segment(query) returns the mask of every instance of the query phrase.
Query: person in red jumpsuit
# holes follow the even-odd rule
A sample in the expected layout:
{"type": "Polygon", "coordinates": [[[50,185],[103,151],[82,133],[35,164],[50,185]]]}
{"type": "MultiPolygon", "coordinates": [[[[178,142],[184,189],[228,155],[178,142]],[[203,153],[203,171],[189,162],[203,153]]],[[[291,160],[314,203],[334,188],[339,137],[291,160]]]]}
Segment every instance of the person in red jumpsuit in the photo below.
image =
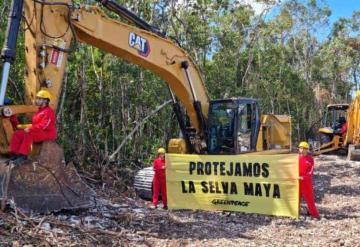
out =
{"type": "Polygon", "coordinates": [[[306,142],[301,142],[299,145],[299,164],[300,186],[300,198],[304,198],[306,202],[308,207],[309,213],[313,218],[320,218],[319,214],[315,205],[313,190],[313,186],[312,179],[314,167],[314,161],[312,157],[308,152],[309,148],[309,144],[306,142]]]}
{"type": "Polygon", "coordinates": [[[335,128],[334,134],[337,134],[343,137],[345,137],[347,130],[347,126],[348,128],[346,118],[342,116],[343,117],[339,117],[338,123],[336,127],[335,128]]]}
{"type": "Polygon", "coordinates": [[[346,134],[347,130],[347,122],[344,122],[342,125],[340,132],[341,136],[343,136],[343,138],[346,134]]]}
{"type": "Polygon", "coordinates": [[[10,162],[12,162],[16,165],[23,163],[27,159],[27,155],[31,152],[31,147],[32,143],[37,143],[41,142],[46,141],[56,140],[57,136],[56,124],[56,120],[54,111],[49,107],[49,103],[51,99],[50,93],[46,90],[40,90],[36,96],[35,104],[39,107],[38,112],[33,115],[31,125],[18,125],[18,128],[24,127],[24,129],[17,130],[13,135],[10,143],[9,150],[13,156],[10,158],[10,162]]]}
{"type": "Polygon", "coordinates": [[[159,194],[161,190],[161,194],[163,205],[163,209],[167,209],[167,197],[166,186],[165,165],[165,149],[163,148],[159,148],[157,154],[158,152],[158,157],[154,160],[153,165],[154,172],[153,183],[153,193],[152,198],[153,208],[157,208],[159,195],[159,194]]]}

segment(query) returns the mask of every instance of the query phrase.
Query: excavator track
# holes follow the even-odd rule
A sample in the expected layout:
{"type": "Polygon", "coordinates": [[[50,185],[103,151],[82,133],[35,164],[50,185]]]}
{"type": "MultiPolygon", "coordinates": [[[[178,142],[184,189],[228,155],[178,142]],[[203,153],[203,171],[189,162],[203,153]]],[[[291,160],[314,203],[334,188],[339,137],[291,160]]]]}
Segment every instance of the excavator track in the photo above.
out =
{"type": "Polygon", "coordinates": [[[69,209],[86,208],[94,206],[96,193],[87,185],[82,181],[75,168],[72,164],[65,164],[63,152],[61,148],[54,142],[43,142],[39,155],[32,157],[19,166],[15,166],[10,170],[8,165],[2,161],[0,165],[0,199],[13,200],[16,206],[26,212],[46,213],[51,212],[58,211],[62,209],[69,209]]]}
{"type": "Polygon", "coordinates": [[[152,184],[154,173],[153,168],[151,167],[147,167],[143,169],[139,170],[135,176],[134,182],[134,186],[136,194],[141,198],[145,200],[149,200],[149,202],[152,198],[152,184]]]}

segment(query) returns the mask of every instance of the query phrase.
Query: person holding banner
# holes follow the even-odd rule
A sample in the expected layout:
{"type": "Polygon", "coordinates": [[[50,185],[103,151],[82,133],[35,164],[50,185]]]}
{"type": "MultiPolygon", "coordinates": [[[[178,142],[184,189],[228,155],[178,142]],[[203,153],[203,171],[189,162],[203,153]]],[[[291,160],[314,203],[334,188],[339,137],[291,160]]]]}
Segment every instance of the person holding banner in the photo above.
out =
{"type": "Polygon", "coordinates": [[[301,142],[299,145],[299,163],[300,185],[300,199],[304,198],[307,204],[310,215],[314,218],[320,218],[319,214],[315,205],[313,190],[313,186],[312,179],[314,167],[314,161],[312,157],[309,153],[309,144],[306,142],[301,142]]]}
{"type": "Polygon", "coordinates": [[[157,153],[158,157],[154,160],[153,164],[153,168],[155,173],[153,179],[153,189],[152,204],[153,202],[152,208],[157,208],[159,195],[161,190],[161,194],[163,205],[163,209],[167,209],[167,199],[165,169],[165,152],[166,152],[164,148],[159,148],[157,153]]]}

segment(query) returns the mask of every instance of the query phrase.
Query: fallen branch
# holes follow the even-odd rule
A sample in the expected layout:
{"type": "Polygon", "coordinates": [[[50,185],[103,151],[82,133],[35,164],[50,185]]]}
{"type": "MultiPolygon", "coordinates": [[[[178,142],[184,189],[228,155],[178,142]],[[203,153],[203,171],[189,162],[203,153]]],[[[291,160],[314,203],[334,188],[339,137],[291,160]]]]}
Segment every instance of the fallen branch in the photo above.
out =
{"type": "Polygon", "coordinates": [[[94,183],[101,183],[101,181],[100,180],[96,180],[96,179],[90,177],[83,174],[80,174],[80,177],[88,180],[94,183]]]}
{"type": "Polygon", "coordinates": [[[40,229],[45,219],[47,219],[46,215],[45,217],[43,217],[37,225],[34,230],[34,233],[37,233],[40,229]]]}
{"type": "MultiPolygon", "coordinates": [[[[64,223],[57,221],[59,220],[50,219],[46,216],[40,219],[33,219],[29,217],[25,214],[19,210],[20,211],[16,211],[16,213],[12,213],[13,217],[16,218],[16,221],[12,221],[11,223],[17,226],[19,225],[21,220],[29,222],[32,228],[33,230],[34,228],[34,233],[37,233],[39,229],[42,225],[44,221],[48,222],[51,225],[60,227],[64,227],[76,230],[83,234],[102,234],[114,236],[119,237],[121,237],[125,232],[123,229],[119,232],[109,231],[111,230],[95,229],[87,229],[82,226],[78,226],[64,223]],[[37,225],[34,224],[37,223],[37,225]]],[[[6,214],[3,213],[0,213],[3,219],[6,214]]]]}
{"type": "Polygon", "coordinates": [[[172,100],[168,100],[161,105],[159,106],[143,119],[141,120],[143,121],[138,122],[136,125],[128,135],[123,139],[121,143],[113,153],[109,156],[108,160],[110,161],[114,161],[115,157],[123,147],[126,143],[129,138],[138,130],[140,126],[144,124],[150,117],[154,115],[162,109],[167,105],[172,102],[172,100]]]}
{"type": "Polygon", "coordinates": [[[124,234],[124,230],[119,231],[121,232],[116,232],[108,230],[98,229],[86,229],[86,228],[74,225],[72,225],[64,223],[52,221],[49,221],[49,223],[53,225],[75,229],[80,232],[86,234],[84,233],[95,234],[104,234],[119,237],[123,235],[124,234]]]}

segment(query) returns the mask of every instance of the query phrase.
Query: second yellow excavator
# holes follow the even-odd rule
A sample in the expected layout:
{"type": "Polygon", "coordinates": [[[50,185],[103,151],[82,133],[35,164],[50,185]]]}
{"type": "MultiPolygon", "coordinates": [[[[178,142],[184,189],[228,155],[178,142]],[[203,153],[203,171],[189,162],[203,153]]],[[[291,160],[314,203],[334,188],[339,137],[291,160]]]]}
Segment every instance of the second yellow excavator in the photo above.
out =
{"type": "Polygon", "coordinates": [[[360,160],[360,92],[358,92],[351,104],[334,104],[328,105],[326,114],[325,114],[323,123],[324,127],[320,128],[318,132],[320,145],[318,149],[315,153],[317,155],[343,150],[348,152],[347,160],[360,160]]]}
{"type": "MultiPolygon", "coordinates": [[[[0,151],[5,157],[13,132],[9,118],[15,114],[31,115],[37,110],[33,105],[36,93],[45,87],[54,97],[50,105],[56,110],[61,89],[68,54],[71,53],[70,45],[73,40],[91,45],[151,71],[163,79],[169,87],[173,101],[173,106],[183,137],[169,140],[168,151],[174,153],[224,154],[238,154],[259,151],[280,153],[288,151],[291,147],[291,123],[289,115],[262,115],[257,100],[246,98],[236,98],[216,100],[210,100],[201,73],[188,54],[167,36],[112,0],[99,1],[104,7],[120,16],[128,22],[111,19],[97,6],[76,6],[69,0],[13,0],[5,44],[2,55],[5,61],[0,93],[0,151]],[[25,105],[3,105],[10,65],[15,58],[16,43],[22,10],[24,10],[26,71],[25,76],[25,105]],[[187,117],[191,121],[184,121],[187,117]]],[[[0,164],[0,182],[5,185],[0,191],[0,198],[14,198],[15,203],[22,208],[39,212],[58,210],[62,208],[71,208],[84,207],[93,205],[94,192],[82,183],[74,168],[65,164],[62,149],[55,143],[47,142],[34,145],[32,156],[24,165],[12,169],[11,173],[4,163],[0,164]]]]}

